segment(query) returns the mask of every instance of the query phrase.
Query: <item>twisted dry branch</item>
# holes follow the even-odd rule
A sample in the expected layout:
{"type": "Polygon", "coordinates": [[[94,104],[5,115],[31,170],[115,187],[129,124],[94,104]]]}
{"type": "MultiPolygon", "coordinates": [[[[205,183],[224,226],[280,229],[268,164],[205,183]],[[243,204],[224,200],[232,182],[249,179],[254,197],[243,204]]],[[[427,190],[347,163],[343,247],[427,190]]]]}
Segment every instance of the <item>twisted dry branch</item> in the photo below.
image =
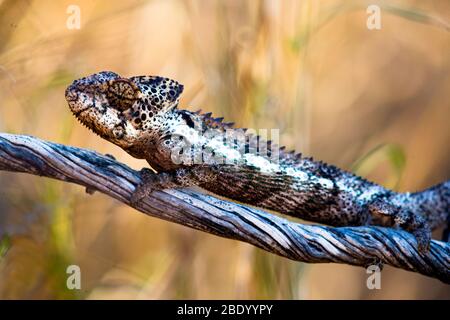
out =
{"type": "MultiPolygon", "coordinates": [[[[330,262],[361,266],[368,266],[375,261],[395,267],[423,274],[450,284],[450,244],[432,240],[429,253],[423,254],[418,251],[415,238],[405,231],[371,226],[333,228],[324,226],[298,224],[257,209],[226,201],[187,189],[156,191],[134,208],[149,215],[223,237],[247,242],[269,252],[294,260],[311,263],[323,263],[330,262]]],[[[108,157],[95,152],[45,141],[29,136],[5,134],[0,134],[0,170],[23,172],[52,178],[85,186],[90,189],[97,190],[128,205],[131,194],[140,181],[138,172],[108,157]]]]}

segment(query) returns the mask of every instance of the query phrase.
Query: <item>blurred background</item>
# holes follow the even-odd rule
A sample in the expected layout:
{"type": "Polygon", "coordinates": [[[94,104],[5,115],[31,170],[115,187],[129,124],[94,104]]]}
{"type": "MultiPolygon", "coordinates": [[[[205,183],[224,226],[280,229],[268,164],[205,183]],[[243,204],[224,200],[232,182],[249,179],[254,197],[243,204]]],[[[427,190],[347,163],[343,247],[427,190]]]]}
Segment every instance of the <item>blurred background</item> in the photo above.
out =
{"type": "MultiPolygon", "coordinates": [[[[74,79],[103,70],[112,70],[124,76],[143,75],[162,75],[176,79],[186,86],[180,106],[193,110],[202,108],[244,127],[280,129],[281,144],[358,173],[397,191],[416,191],[450,178],[450,0],[359,1],[339,0],[253,1],[183,1],[179,0],[119,1],[46,1],[0,0],[0,132],[34,135],[52,141],[109,153],[137,170],[146,165],[88,131],[75,120],[64,101],[64,90],[74,79]],[[381,7],[381,30],[369,30],[366,25],[369,14],[365,11],[370,4],[381,7]],[[76,20],[78,10],[80,19],[79,29],[76,20]]],[[[450,299],[450,288],[437,280],[388,267],[382,271],[382,290],[367,290],[367,274],[363,268],[332,264],[302,264],[272,255],[246,244],[221,238],[146,216],[101,194],[87,195],[82,187],[28,175],[0,172],[0,298],[57,299],[155,299],[159,298],[250,299],[402,299],[450,299]],[[81,267],[81,290],[68,290],[66,269],[71,263],[81,267]]]]}

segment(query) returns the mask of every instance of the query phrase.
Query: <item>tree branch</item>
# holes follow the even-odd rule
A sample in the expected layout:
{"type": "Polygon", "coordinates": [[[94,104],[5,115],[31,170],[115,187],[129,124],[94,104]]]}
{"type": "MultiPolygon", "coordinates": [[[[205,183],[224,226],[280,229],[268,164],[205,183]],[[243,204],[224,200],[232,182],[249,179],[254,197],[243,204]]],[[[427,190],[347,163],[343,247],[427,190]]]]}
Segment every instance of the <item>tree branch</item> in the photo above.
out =
{"type": "MultiPolygon", "coordinates": [[[[143,200],[134,208],[149,215],[223,237],[247,242],[269,252],[294,260],[311,263],[323,263],[330,262],[361,266],[367,266],[376,262],[419,273],[450,283],[450,244],[433,240],[427,254],[418,253],[415,237],[405,231],[371,226],[333,228],[324,226],[298,224],[260,210],[223,200],[187,189],[158,191],[143,200]]],[[[125,165],[92,151],[53,143],[28,136],[5,134],[0,133],[0,170],[23,172],[74,183],[99,191],[128,205],[131,194],[140,180],[138,173],[125,165]]]]}

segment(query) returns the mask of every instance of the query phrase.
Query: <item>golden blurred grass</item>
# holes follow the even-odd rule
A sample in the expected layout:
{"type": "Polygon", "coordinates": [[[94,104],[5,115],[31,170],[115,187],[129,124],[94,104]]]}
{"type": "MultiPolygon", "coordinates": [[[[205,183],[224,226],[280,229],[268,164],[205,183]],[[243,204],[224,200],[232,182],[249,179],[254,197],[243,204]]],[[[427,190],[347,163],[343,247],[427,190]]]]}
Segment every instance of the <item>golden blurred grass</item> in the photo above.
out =
{"type": "MultiPolygon", "coordinates": [[[[175,78],[186,85],[181,104],[186,108],[210,110],[241,126],[260,128],[280,128],[281,142],[289,147],[357,172],[387,186],[403,191],[420,189],[449,178],[449,131],[450,5],[447,1],[377,1],[382,9],[382,30],[370,31],[366,28],[366,7],[370,2],[337,0],[267,1],[78,1],[81,11],[81,30],[67,30],[66,25],[68,1],[18,1],[2,0],[0,6],[0,130],[7,132],[29,134],[54,141],[93,149],[110,154],[136,168],[146,165],[79,126],[64,102],[64,89],[73,79],[102,70],[113,70],[124,75],[159,74],[175,78]]],[[[337,265],[308,265],[273,256],[243,243],[219,238],[144,216],[100,194],[88,197],[82,188],[40,178],[7,173],[0,173],[0,298],[53,298],[58,299],[113,298],[256,298],[293,299],[338,298],[450,298],[449,288],[437,281],[390,268],[383,272],[382,289],[376,292],[367,290],[364,269],[337,265]],[[82,274],[82,291],[72,291],[65,287],[67,264],[79,264],[82,274]]]]}

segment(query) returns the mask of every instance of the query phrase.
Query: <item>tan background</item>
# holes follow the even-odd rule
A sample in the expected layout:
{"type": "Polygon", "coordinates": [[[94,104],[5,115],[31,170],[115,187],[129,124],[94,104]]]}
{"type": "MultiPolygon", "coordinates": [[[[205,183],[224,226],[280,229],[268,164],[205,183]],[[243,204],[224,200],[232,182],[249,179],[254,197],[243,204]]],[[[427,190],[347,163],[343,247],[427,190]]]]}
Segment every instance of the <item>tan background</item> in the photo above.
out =
{"type": "MultiPolygon", "coordinates": [[[[84,129],[71,115],[64,99],[64,88],[76,78],[103,70],[112,70],[125,76],[155,74],[176,78],[186,86],[181,105],[191,109],[203,108],[247,128],[280,128],[282,143],[317,158],[357,172],[387,186],[403,191],[421,189],[449,178],[450,120],[450,2],[445,0],[415,1],[356,1],[161,1],[4,1],[0,2],[0,131],[33,135],[41,138],[109,153],[137,169],[146,165],[84,129]],[[366,28],[367,4],[382,5],[382,29],[370,31],[366,28]],[[81,30],[70,30],[66,28],[67,8],[72,3],[81,8],[81,30]]],[[[365,269],[332,264],[313,265],[291,262],[238,242],[220,238],[145,216],[101,194],[87,195],[81,187],[35,177],[1,172],[0,177],[0,238],[7,253],[0,261],[0,298],[126,298],[137,299],[160,298],[219,298],[350,299],[450,298],[450,289],[439,281],[387,267],[382,274],[382,290],[367,290],[365,269]],[[82,274],[82,291],[70,291],[65,288],[66,268],[70,264],[80,265],[82,274]]]]}

